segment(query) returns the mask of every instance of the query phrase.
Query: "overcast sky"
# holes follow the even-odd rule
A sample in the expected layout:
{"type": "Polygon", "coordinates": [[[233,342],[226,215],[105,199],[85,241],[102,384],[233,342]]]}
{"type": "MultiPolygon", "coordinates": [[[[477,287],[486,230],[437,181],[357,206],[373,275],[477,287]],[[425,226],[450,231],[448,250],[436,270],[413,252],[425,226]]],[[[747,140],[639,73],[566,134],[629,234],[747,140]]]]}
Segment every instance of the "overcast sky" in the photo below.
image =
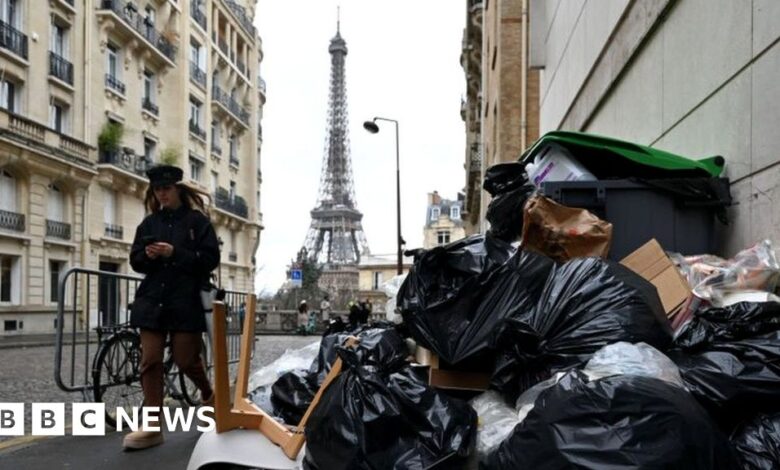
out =
{"type": "Polygon", "coordinates": [[[465,0],[260,0],[255,21],[263,43],[264,57],[260,71],[268,86],[263,122],[261,209],[265,218],[258,256],[257,289],[274,293],[285,280],[287,265],[303,244],[317,196],[326,132],[330,62],[328,46],[336,31],[336,8],[341,5],[341,34],[347,43],[346,76],[352,161],[358,209],[364,214],[363,225],[372,254],[395,253],[395,146],[393,124],[380,122],[380,133],[371,135],[362,128],[363,121],[379,115],[400,121],[402,231],[409,248],[421,246],[427,193],[436,190],[446,198],[454,198],[465,182],[464,163],[465,130],[459,112],[466,81],[459,60],[466,11],[465,0]]]}

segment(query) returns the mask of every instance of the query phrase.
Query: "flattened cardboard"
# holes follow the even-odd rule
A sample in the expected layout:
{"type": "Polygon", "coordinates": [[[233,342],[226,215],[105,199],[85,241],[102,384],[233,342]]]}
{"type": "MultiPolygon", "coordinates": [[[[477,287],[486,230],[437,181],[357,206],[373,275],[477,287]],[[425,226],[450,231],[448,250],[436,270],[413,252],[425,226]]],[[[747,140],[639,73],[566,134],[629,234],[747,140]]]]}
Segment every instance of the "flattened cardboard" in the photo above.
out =
{"type": "Polygon", "coordinates": [[[657,290],[665,311],[670,318],[676,314],[691,294],[691,289],[686,280],[679,272],[674,264],[657,241],[652,239],[622,260],[621,264],[627,267],[652,283],[657,290]]]}
{"type": "Polygon", "coordinates": [[[489,385],[490,375],[486,373],[473,372],[439,369],[439,357],[433,352],[421,346],[417,346],[415,353],[415,363],[429,367],[429,385],[442,389],[476,391],[486,391],[489,385]]]}

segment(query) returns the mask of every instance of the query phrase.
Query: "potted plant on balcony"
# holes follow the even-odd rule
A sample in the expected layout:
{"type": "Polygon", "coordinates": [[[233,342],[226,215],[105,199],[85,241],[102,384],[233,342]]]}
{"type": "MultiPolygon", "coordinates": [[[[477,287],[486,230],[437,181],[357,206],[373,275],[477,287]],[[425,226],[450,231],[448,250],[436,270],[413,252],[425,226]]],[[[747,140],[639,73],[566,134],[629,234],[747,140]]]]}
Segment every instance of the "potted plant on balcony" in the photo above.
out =
{"type": "Polygon", "coordinates": [[[104,162],[111,162],[116,158],[116,154],[119,149],[123,134],[124,129],[122,123],[112,122],[109,121],[104,124],[98,136],[98,148],[104,162]]]}

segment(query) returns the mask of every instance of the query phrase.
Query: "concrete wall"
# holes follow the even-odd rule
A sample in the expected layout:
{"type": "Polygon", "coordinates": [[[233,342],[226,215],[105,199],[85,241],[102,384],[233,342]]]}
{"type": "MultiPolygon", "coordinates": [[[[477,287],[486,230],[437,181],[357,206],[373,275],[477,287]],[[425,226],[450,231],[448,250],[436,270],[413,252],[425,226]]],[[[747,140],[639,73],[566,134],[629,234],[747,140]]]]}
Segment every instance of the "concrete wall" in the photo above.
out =
{"type": "Polygon", "coordinates": [[[769,0],[636,0],[550,0],[533,4],[545,9],[545,40],[530,44],[532,48],[542,47],[544,68],[541,74],[541,132],[559,129],[593,132],[633,141],[695,158],[724,155],[736,205],[733,209],[732,225],[724,232],[724,254],[730,255],[762,238],[780,239],[780,206],[773,201],[780,196],[780,132],[780,89],[777,79],[780,74],[780,2],[769,0]]]}

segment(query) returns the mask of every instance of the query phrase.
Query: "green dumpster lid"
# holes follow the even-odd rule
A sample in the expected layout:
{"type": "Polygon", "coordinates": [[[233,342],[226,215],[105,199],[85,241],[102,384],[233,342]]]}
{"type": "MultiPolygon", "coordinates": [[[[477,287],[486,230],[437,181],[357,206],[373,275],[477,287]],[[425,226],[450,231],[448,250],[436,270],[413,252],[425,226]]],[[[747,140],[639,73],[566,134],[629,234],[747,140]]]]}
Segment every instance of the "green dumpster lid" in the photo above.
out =
{"type": "Polygon", "coordinates": [[[702,171],[704,176],[718,177],[723,172],[725,160],[722,156],[714,156],[698,160],[694,160],[668,152],[654,148],[599,135],[585,133],[565,131],[553,131],[547,133],[537,140],[520,158],[523,163],[533,160],[551,141],[567,148],[577,157],[578,150],[591,149],[616,154],[641,165],[645,165],[663,170],[695,172],[702,171]]]}

